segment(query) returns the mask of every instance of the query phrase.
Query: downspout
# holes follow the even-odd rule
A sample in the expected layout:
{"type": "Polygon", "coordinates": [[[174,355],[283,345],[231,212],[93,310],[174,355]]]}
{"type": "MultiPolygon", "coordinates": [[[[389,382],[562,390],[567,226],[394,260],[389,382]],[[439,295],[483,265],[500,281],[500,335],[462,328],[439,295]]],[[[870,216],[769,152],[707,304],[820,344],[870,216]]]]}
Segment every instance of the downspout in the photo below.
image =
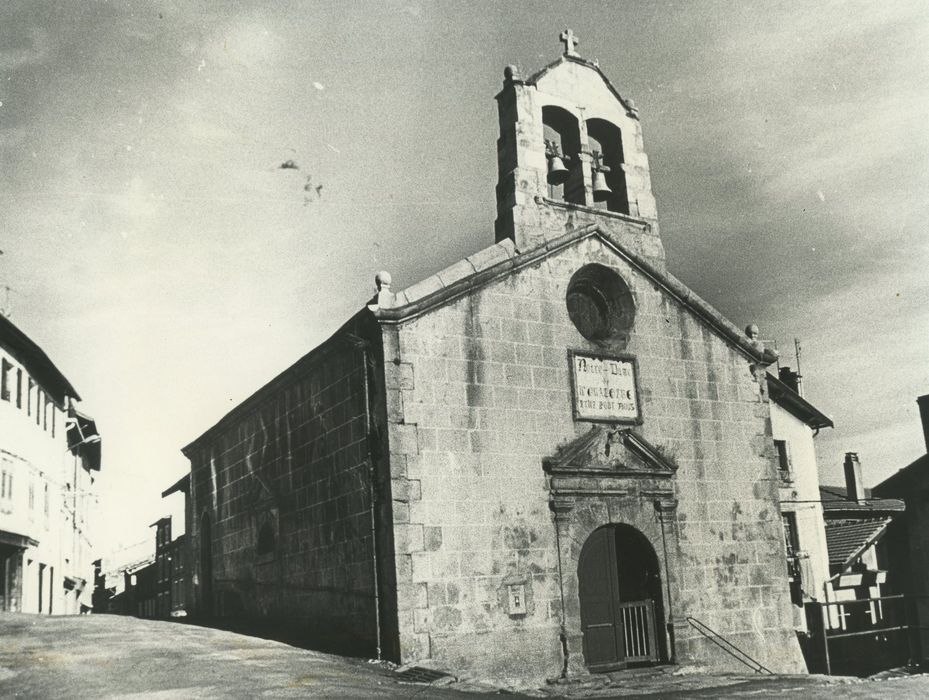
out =
{"type": "Polygon", "coordinates": [[[372,426],[371,411],[371,403],[369,379],[369,366],[368,341],[357,337],[357,345],[361,351],[363,362],[364,401],[365,407],[365,438],[367,443],[369,474],[370,523],[372,542],[372,568],[374,592],[374,606],[376,630],[376,657],[378,661],[382,660],[382,634],[379,579],[378,565],[379,557],[376,510],[377,506],[376,468],[371,435],[372,426]]]}

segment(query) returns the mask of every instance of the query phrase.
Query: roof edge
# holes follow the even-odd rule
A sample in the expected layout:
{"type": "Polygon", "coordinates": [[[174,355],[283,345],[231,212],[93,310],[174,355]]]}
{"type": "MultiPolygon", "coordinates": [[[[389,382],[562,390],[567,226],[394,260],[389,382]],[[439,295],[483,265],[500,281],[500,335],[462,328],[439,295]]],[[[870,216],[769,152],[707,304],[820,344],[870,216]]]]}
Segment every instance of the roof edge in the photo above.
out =
{"type": "Polygon", "coordinates": [[[929,469],[929,453],[919,457],[884,480],[873,487],[872,493],[877,493],[878,489],[886,494],[888,489],[893,488],[897,483],[909,480],[915,474],[921,473],[922,470],[929,469]]]}
{"type": "Polygon", "coordinates": [[[631,100],[625,99],[600,67],[597,61],[571,55],[563,54],[525,79],[513,79],[514,83],[537,87],[538,81],[548,73],[560,65],[570,62],[584,66],[596,72],[605,83],[607,87],[625,109],[628,117],[639,120],[638,111],[631,100]]]}
{"type": "MultiPolygon", "coordinates": [[[[628,262],[693,313],[743,354],[753,361],[766,366],[771,363],[764,356],[739,329],[714,308],[673,275],[656,267],[645,259],[627,248],[618,238],[594,222],[550,240],[528,251],[519,253],[489,267],[466,276],[421,298],[402,306],[389,308],[369,307],[380,323],[401,323],[412,319],[500,279],[508,273],[531,265],[588,236],[596,235],[628,262]]],[[[641,226],[648,226],[648,222],[642,221],[641,226]]]]}
{"type": "Polygon", "coordinates": [[[890,517],[885,517],[882,524],[876,528],[874,532],[856,549],[849,555],[841,565],[843,569],[860,557],[866,550],[880,540],[887,531],[888,527],[892,520],[890,517]]]}
{"type": "Polygon", "coordinates": [[[188,472],[161,493],[162,499],[177,492],[189,493],[190,485],[190,473],[188,472]]]}
{"type": "Polygon", "coordinates": [[[42,375],[46,377],[61,390],[63,395],[69,396],[80,402],[80,396],[69,381],[37,343],[5,316],[0,313],[0,343],[9,348],[12,354],[26,366],[37,379],[42,375]]]}
{"type": "Polygon", "coordinates": [[[209,428],[185,446],[180,450],[184,456],[190,459],[192,450],[208,437],[227,425],[262,401],[266,394],[293,374],[299,374],[302,370],[320,357],[336,349],[337,342],[345,339],[345,334],[350,327],[364,316],[370,312],[367,307],[362,307],[325,340],[312,349],[240,402],[209,428]]]}
{"type": "Polygon", "coordinates": [[[835,428],[832,420],[820,411],[808,401],[794,391],[786,384],[770,373],[766,373],[770,399],[813,429],[817,430],[828,427],[835,428]]]}

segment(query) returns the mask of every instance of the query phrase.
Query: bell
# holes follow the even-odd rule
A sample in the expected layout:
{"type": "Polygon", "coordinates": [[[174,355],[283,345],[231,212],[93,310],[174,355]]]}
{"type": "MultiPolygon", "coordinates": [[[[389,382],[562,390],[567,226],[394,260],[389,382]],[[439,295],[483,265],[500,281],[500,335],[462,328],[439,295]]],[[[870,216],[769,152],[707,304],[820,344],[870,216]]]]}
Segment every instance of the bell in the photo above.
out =
{"type": "Polygon", "coordinates": [[[593,195],[594,201],[599,202],[606,201],[612,193],[612,191],[608,185],[604,173],[600,170],[595,170],[593,174],[593,195]]]}
{"type": "Polygon", "coordinates": [[[547,182],[552,185],[561,185],[568,179],[569,172],[560,156],[556,154],[550,157],[548,161],[548,167],[547,182]]]}

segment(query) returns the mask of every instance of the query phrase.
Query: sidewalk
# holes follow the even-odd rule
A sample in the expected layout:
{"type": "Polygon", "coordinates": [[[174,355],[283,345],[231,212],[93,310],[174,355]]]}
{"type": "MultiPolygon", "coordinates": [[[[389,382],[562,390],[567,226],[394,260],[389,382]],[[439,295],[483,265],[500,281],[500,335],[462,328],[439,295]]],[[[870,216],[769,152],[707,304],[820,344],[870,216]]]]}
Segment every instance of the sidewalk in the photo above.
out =
{"type": "MultiPolygon", "coordinates": [[[[841,676],[809,675],[774,675],[723,673],[689,667],[664,666],[584,676],[555,682],[538,689],[512,688],[503,691],[531,697],[558,698],[695,698],[737,697],[826,698],[840,699],[877,697],[914,698],[929,697],[929,674],[911,675],[905,672],[886,672],[871,679],[841,676]]],[[[487,692],[491,687],[482,683],[461,681],[445,687],[474,692],[487,692]]]]}

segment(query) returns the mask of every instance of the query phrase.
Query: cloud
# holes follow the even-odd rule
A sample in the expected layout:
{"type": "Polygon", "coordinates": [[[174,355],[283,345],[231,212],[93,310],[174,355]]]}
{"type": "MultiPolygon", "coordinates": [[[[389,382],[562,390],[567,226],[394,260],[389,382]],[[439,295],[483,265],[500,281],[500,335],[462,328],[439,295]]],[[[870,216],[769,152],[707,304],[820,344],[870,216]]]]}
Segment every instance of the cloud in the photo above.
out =
{"type": "MultiPolygon", "coordinates": [[[[43,64],[51,57],[51,46],[48,34],[45,30],[34,27],[22,32],[16,31],[16,38],[11,39],[11,37],[0,34],[3,44],[12,43],[16,41],[25,42],[25,46],[16,46],[9,48],[0,48],[0,70],[11,70],[43,64]]],[[[16,23],[9,23],[8,30],[16,30],[16,23]]]]}

